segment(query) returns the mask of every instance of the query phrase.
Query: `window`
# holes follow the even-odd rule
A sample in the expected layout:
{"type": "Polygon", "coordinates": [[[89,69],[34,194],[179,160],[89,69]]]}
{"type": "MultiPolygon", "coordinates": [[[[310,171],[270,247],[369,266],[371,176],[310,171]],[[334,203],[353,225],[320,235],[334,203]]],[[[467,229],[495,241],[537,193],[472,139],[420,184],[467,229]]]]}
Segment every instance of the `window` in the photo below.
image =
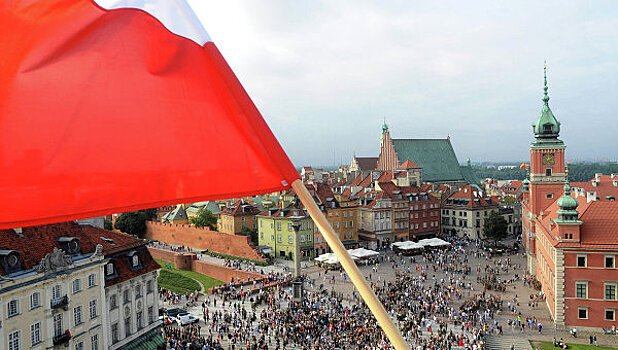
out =
{"type": "Polygon", "coordinates": [[[139,260],[139,256],[136,254],[132,256],[132,266],[134,267],[138,267],[140,263],[139,260]]]}
{"type": "Polygon", "coordinates": [[[307,242],[311,242],[312,240],[311,235],[309,234],[307,234],[307,242]]]}
{"type": "Polygon", "coordinates": [[[123,292],[123,304],[126,304],[130,302],[130,291],[129,289],[125,289],[123,292]]]}
{"type": "Polygon", "coordinates": [[[300,237],[300,242],[303,243],[305,242],[305,235],[301,234],[300,237]]]}
{"type": "Polygon", "coordinates": [[[8,349],[11,350],[19,350],[20,348],[20,331],[18,330],[8,334],[8,349]]]}
{"type": "Polygon", "coordinates": [[[62,292],[61,290],[61,286],[59,285],[55,285],[52,289],[52,297],[53,299],[57,299],[61,297],[62,292]]]}
{"type": "Polygon", "coordinates": [[[76,326],[81,324],[82,322],[83,324],[82,313],[82,306],[80,305],[81,306],[76,306],[74,309],[74,325],[76,326]]]}
{"type": "Polygon", "coordinates": [[[118,336],[118,325],[119,324],[115,323],[111,325],[111,330],[112,344],[114,344],[119,341],[118,336]]]}
{"type": "Polygon", "coordinates": [[[35,292],[31,294],[30,299],[30,309],[33,309],[41,306],[40,299],[40,294],[39,292],[35,292]]]}
{"type": "Polygon", "coordinates": [[[282,241],[282,235],[280,234],[279,233],[277,239],[280,244],[282,241]]]}
{"type": "Polygon", "coordinates": [[[110,310],[112,310],[118,307],[117,302],[117,296],[114,294],[115,295],[111,295],[110,298],[109,304],[110,306],[110,310]]]}
{"type": "Polygon", "coordinates": [[[73,281],[72,288],[73,294],[75,294],[81,291],[81,279],[76,279],[73,281]]]}
{"type": "Polygon", "coordinates": [[[292,224],[290,223],[288,223],[288,231],[292,231],[292,224]]]}
{"type": "Polygon", "coordinates": [[[135,288],[135,294],[136,298],[140,298],[142,295],[142,289],[140,284],[137,284],[135,288]]]}
{"type": "Polygon", "coordinates": [[[354,228],[353,221],[350,221],[350,225],[351,229],[353,226],[354,228]]]}
{"type": "Polygon", "coordinates": [[[292,235],[289,235],[288,238],[288,243],[292,243],[293,242],[293,238],[292,235]]]}
{"type": "Polygon", "coordinates": [[[31,346],[34,346],[42,342],[41,337],[41,324],[42,323],[38,322],[36,323],[31,325],[31,330],[30,328],[31,334],[31,346]]]}
{"type": "Polygon", "coordinates": [[[615,266],[615,256],[605,256],[605,268],[614,268],[615,266]]]}
{"type": "Polygon", "coordinates": [[[90,288],[96,286],[96,275],[94,274],[90,274],[88,277],[88,288],[90,288]]]}
{"type": "Polygon", "coordinates": [[[613,309],[605,309],[605,320],[611,321],[615,321],[615,310],[613,309]]]}
{"type": "Polygon", "coordinates": [[[552,169],[550,168],[546,168],[546,176],[551,176],[552,174],[552,169]]]}
{"type": "Polygon", "coordinates": [[[553,193],[547,193],[546,196],[547,199],[549,199],[553,198],[553,193]]]}
{"type": "Polygon", "coordinates": [[[114,275],[114,264],[112,262],[108,262],[110,263],[106,264],[105,271],[106,276],[109,276],[114,275]]]}
{"type": "Polygon", "coordinates": [[[614,283],[605,283],[605,290],[604,292],[606,301],[607,300],[616,300],[616,284],[614,283]]]}
{"type": "Polygon", "coordinates": [[[54,336],[59,336],[63,334],[62,315],[62,313],[57,313],[59,314],[55,314],[53,318],[53,322],[54,336]]]}
{"type": "Polygon", "coordinates": [[[89,303],[89,309],[90,319],[97,317],[97,305],[96,300],[91,300],[89,303]]]}
{"type": "Polygon", "coordinates": [[[125,318],[125,337],[129,337],[131,334],[131,317],[129,316],[125,318]]]}
{"type": "Polygon", "coordinates": [[[148,323],[150,323],[154,322],[154,319],[153,306],[149,306],[151,307],[148,307],[147,315],[148,319],[148,323]]]}
{"type": "Polygon", "coordinates": [[[576,298],[585,299],[587,298],[587,289],[588,283],[586,282],[576,282],[576,298]]]}
{"type": "Polygon", "coordinates": [[[588,309],[586,308],[578,308],[578,318],[581,319],[588,319],[588,309]]]}
{"type": "Polygon", "coordinates": [[[80,343],[76,343],[75,346],[75,350],[84,350],[84,343],[82,342],[78,342],[80,343]]]}
{"type": "Polygon", "coordinates": [[[587,262],[586,255],[578,255],[577,258],[577,267],[585,267],[587,266],[587,262]]]}
{"type": "Polygon", "coordinates": [[[281,224],[279,221],[277,224],[277,230],[280,231],[281,229],[281,224]]]}
{"type": "Polygon", "coordinates": [[[136,313],[136,318],[137,328],[138,330],[142,328],[143,327],[142,320],[142,312],[140,311],[136,313]]]}
{"type": "Polygon", "coordinates": [[[149,294],[153,292],[153,285],[152,281],[147,281],[146,284],[146,288],[147,294],[149,294]]]}
{"type": "Polygon", "coordinates": [[[93,350],[97,350],[99,349],[98,334],[96,334],[91,336],[91,349],[93,350]]]}
{"type": "Polygon", "coordinates": [[[12,300],[8,302],[7,307],[7,317],[12,317],[18,315],[19,311],[19,302],[16,300],[12,300]]]}

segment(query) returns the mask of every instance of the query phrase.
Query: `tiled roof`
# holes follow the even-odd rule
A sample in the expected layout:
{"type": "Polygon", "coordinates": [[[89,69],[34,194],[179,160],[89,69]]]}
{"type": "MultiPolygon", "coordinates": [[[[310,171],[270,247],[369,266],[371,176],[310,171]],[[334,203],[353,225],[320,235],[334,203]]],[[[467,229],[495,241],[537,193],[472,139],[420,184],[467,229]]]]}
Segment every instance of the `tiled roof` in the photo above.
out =
{"type": "MultiPolygon", "coordinates": [[[[494,204],[492,200],[476,187],[471,185],[467,185],[451,195],[448,200],[452,200],[466,202],[458,205],[465,205],[469,207],[477,207],[488,206],[494,204]]],[[[454,206],[459,204],[453,203],[454,206]]]]}
{"type": "Polygon", "coordinates": [[[363,171],[368,171],[375,170],[377,167],[378,157],[355,157],[358,163],[359,168],[363,171]]]}
{"type": "Polygon", "coordinates": [[[393,173],[388,171],[385,171],[378,179],[377,181],[379,182],[383,182],[392,180],[393,178],[393,173]]]}
{"type": "Polygon", "coordinates": [[[174,210],[166,214],[162,217],[162,219],[167,220],[185,220],[187,219],[187,215],[184,208],[180,203],[174,210]]]}
{"type": "MultiPolygon", "coordinates": [[[[18,235],[14,230],[0,230],[0,247],[18,251],[21,257],[22,269],[26,270],[34,267],[39,264],[42,258],[47,254],[53,252],[54,247],[60,249],[61,245],[57,242],[56,238],[64,236],[69,237],[75,237],[79,239],[81,254],[86,255],[94,253],[97,244],[103,245],[103,254],[106,255],[119,252],[125,250],[131,250],[146,245],[145,241],[137,239],[131,236],[101,229],[90,226],[81,226],[73,222],[66,222],[55,224],[22,228],[22,234],[18,235]]],[[[4,273],[0,267],[0,274],[4,273]]]]}
{"type": "Polygon", "coordinates": [[[422,168],[415,163],[408,159],[400,165],[399,169],[420,169],[422,168]]]}
{"type": "Polygon", "coordinates": [[[583,223],[581,227],[581,244],[611,244],[618,245],[618,202],[614,201],[592,201],[579,217],[583,223]]]}
{"type": "Polygon", "coordinates": [[[245,202],[240,199],[231,206],[223,210],[221,214],[236,216],[248,216],[257,215],[260,211],[254,206],[249,203],[245,202]]]}
{"type": "Polygon", "coordinates": [[[105,286],[108,287],[156,270],[161,267],[152,257],[149,252],[144,246],[135,251],[138,256],[142,267],[138,269],[132,270],[129,264],[129,260],[126,254],[115,254],[110,257],[113,259],[114,267],[118,275],[117,277],[110,279],[106,279],[105,286]]]}
{"type": "Polygon", "coordinates": [[[607,201],[607,196],[614,197],[614,199],[618,199],[618,186],[613,185],[616,180],[618,185],[618,175],[615,175],[613,179],[610,175],[600,175],[597,182],[595,177],[590,182],[570,182],[571,187],[575,191],[577,191],[577,188],[581,188],[590,193],[596,192],[598,200],[603,201],[607,201]],[[594,181],[596,183],[596,187],[592,185],[594,181]]]}
{"type": "Polygon", "coordinates": [[[461,172],[459,163],[456,156],[449,139],[393,139],[392,141],[398,156],[400,160],[404,159],[412,161],[423,169],[423,180],[429,182],[455,182],[464,181],[464,177],[461,172]]]}

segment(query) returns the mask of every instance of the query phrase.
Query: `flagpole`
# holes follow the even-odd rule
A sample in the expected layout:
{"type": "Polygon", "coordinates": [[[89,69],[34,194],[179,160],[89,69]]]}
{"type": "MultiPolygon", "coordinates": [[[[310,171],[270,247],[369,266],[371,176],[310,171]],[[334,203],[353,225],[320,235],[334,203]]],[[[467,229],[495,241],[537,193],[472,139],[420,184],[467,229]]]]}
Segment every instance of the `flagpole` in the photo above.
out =
{"type": "Polygon", "coordinates": [[[364,277],[341,242],[336,235],[328,221],[319,208],[301,180],[296,180],[292,183],[292,187],[303,204],[316,225],[339,260],[342,266],[359,292],[361,296],[377,320],[393,346],[398,350],[409,350],[409,346],[403,338],[399,329],[397,328],[379,300],[367,283],[364,277]]]}

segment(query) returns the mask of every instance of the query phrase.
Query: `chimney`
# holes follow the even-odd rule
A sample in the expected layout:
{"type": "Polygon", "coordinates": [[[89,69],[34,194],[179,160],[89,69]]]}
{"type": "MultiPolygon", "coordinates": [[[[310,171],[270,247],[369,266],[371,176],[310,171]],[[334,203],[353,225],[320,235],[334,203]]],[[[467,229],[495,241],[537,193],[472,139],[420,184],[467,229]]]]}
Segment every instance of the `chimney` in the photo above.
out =
{"type": "Polygon", "coordinates": [[[599,173],[595,173],[595,177],[596,181],[600,181],[600,176],[603,174],[599,173]]]}

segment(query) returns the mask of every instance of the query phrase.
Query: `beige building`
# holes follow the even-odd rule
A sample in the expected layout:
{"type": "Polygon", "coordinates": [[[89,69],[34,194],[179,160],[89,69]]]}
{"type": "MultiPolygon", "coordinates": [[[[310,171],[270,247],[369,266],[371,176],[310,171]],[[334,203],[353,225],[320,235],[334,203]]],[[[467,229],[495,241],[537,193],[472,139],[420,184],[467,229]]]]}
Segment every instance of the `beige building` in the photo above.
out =
{"type": "Polygon", "coordinates": [[[162,343],[161,334],[157,333],[159,326],[157,307],[156,276],[159,266],[145,249],[144,242],[129,236],[71,222],[18,229],[0,230],[0,239],[3,247],[0,251],[0,305],[0,350],[41,349],[63,348],[79,350],[115,349],[129,342],[120,342],[126,338],[131,342],[135,340],[146,340],[151,344],[162,343]],[[125,311],[128,306],[131,312],[122,316],[123,320],[129,319],[131,327],[129,337],[119,337],[116,346],[112,346],[112,324],[110,318],[114,309],[108,302],[111,294],[119,288],[123,290],[131,288],[129,303],[117,302],[125,311]]]}
{"type": "Polygon", "coordinates": [[[104,308],[106,308],[102,285],[103,267],[104,259],[100,247],[84,252],[77,238],[64,236],[42,242],[26,233],[12,230],[2,230],[0,234],[5,243],[11,239],[16,245],[0,250],[0,263],[2,275],[0,282],[0,301],[3,306],[0,312],[2,323],[0,334],[3,340],[0,349],[16,350],[21,349],[49,349],[60,345],[68,346],[72,349],[106,349],[104,308]],[[52,240],[60,246],[51,248],[49,244],[52,240]]]}

